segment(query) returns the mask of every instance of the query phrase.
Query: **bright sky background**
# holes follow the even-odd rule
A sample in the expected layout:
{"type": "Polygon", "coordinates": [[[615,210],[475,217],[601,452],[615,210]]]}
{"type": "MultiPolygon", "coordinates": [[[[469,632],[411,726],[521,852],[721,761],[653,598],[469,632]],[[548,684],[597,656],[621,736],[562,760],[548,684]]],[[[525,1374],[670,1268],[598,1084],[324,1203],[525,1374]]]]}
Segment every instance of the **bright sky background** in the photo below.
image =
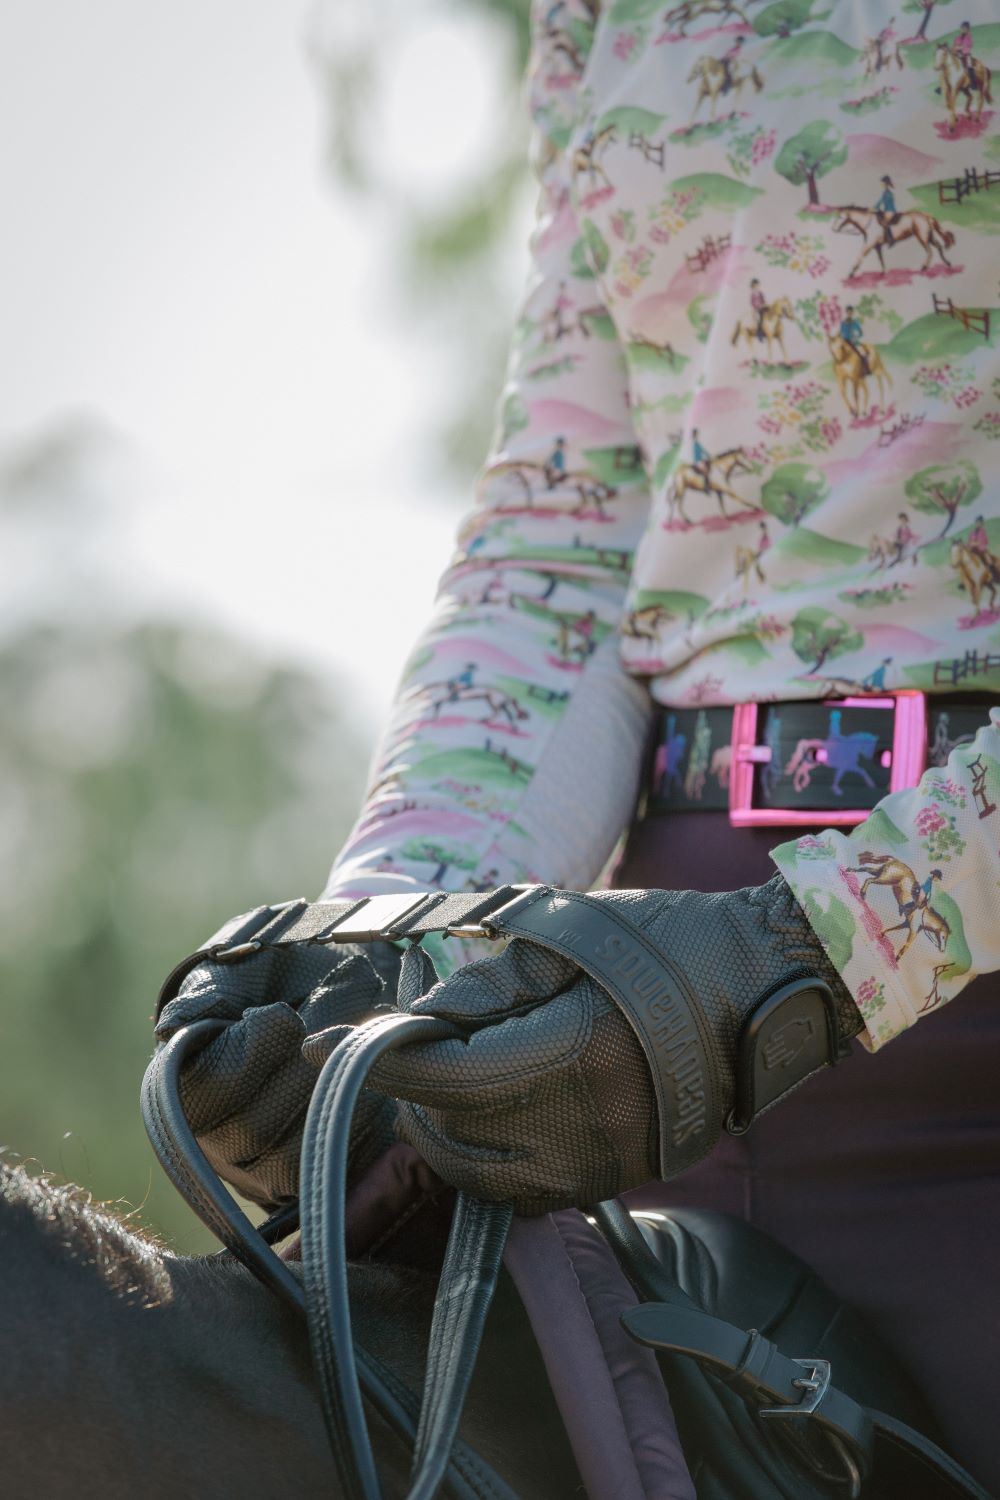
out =
{"type": "MultiPolygon", "coordinates": [[[[267,645],[353,674],[367,709],[381,713],[445,559],[464,496],[429,494],[421,473],[433,408],[434,371],[429,349],[399,328],[383,259],[384,228],[333,187],[323,164],[323,107],[307,44],[373,0],[321,0],[321,4],[235,0],[0,0],[0,196],[6,208],[0,258],[0,453],[75,416],[91,420],[121,439],[114,587],[215,615],[267,645]]],[[[373,121],[390,174],[430,195],[469,173],[488,131],[498,75],[490,27],[447,15],[419,25],[392,5],[396,17],[384,103],[373,121]]],[[[35,586],[22,572],[9,583],[8,599],[35,586]]]]}

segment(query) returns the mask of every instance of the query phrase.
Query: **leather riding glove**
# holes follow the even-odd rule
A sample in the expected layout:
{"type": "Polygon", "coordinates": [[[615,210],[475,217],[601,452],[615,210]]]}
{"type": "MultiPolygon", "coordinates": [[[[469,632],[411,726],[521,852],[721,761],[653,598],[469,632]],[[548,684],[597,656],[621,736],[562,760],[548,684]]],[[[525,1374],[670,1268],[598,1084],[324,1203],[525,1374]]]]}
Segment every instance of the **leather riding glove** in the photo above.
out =
{"type": "MultiPolygon", "coordinates": [[[[302,1128],[320,1062],[302,1054],[308,1037],[332,1027],[357,1025],[393,1005],[401,955],[388,943],[332,948],[304,945],[253,952],[236,962],[201,962],[186,975],[175,997],[163,1007],[154,1033],[161,1044],[188,1022],[211,1017],[231,1023],[186,1064],[180,1078],[182,1100],[189,1123],[214,1170],[243,1196],[271,1210],[297,1197],[302,1128]]],[[[368,1090],[355,1113],[350,1166],[355,1176],[393,1140],[394,1104],[368,1090]]]]}
{"type": "Polygon", "coordinates": [[[444,1180],[484,1200],[512,1200],[523,1215],[592,1204],[657,1177],[673,1177],[708,1155],[724,1127],[738,1130],[817,1068],[835,1061],[862,1026],[859,1012],[783,878],[729,893],[618,891],[586,895],[544,889],[497,927],[512,939],[502,954],[463,966],[410,1008],[450,1019],[467,1031],[467,1037],[400,1049],[380,1060],[371,1083],[402,1101],[397,1128],[444,1180]]]}

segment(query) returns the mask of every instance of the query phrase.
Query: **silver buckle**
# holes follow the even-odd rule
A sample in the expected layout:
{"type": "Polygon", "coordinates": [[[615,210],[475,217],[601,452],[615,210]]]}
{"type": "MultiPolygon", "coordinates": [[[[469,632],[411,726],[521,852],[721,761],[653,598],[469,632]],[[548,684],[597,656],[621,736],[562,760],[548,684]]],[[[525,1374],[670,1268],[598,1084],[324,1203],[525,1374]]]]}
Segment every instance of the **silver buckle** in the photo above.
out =
{"type": "MultiPolygon", "coordinates": [[[[308,904],[305,898],[291,898],[283,902],[270,904],[260,910],[258,923],[251,931],[256,935],[235,945],[224,944],[211,946],[206,950],[206,956],[213,961],[224,963],[237,960],[260,950],[263,945],[263,935],[278,916],[292,908],[304,908],[308,904]]],[[[246,925],[242,930],[246,933],[246,925]]]]}
{"type": "Polygon", "coordinates": [[[454,924],[446,929],[447,935],[458,937],[496,939],[498,935],[495,925],[498,919],[505,915],[510,915],[523,906],[529,904],[548,888],[537,884],[520,884],[511,888],[517,893],[510,897],[494,910],[486,912],[474,922],[454,924]]]}
{"type": "Polygon", "coordinates": [[[809,1372],[807,1377],[795,1379],[792,1384],[803,1393],[798,1403],[766,1408],[760,1408],[757,1413],[760,1417],[789,1417],[810,1415],[816,1411],[829,1389],[831,1382],[831,1365],[829,1361],[809,1358],[805,1359],[798,1358],[791,1361],[809,1372]]]}
{"type": "MultiPolygon", "coordinates": [[[[831,1365],[829,1361],[809,1358],[791,1360],[809,1372],[806,1377],[796,1379],[791,1383],[803,1393],[799,1402],[782,1406],[758,1409],[757,1415],[761,1417],[785,1417],[808,1416],[815,1413],[830,1388],[831,1380],[831,1365]]],[[[822,1477],[835,1479],[838,1484],[847,1486],[845,1500],[858,1500],[862,1493],[863,1474],[849,1448],[835,1432],[826,1429],[823,1434],[843,1468],[843,1475],[839,1477],[816,1465],[815,1469],[822,1477]]]]}
{"type": "Polygon", "coordinates": [[[235,961],[252,953],[259,952],[263,944],[259,941],[251,940],[235,946],[223,948],[214,952],[210,951],[208,956],[213,961],[221,963],[235,961]]]}
{"type": "Polygon", "coordinates": [[[332,926],[322,937],[323,943],[358,942],[369,942],[382,938],[388,938],[404,918],[426,903],[429,893],[425,892],[417,894],[392,894],[376,895],[365,899],[365,903],[353,913],[332,926]]]}

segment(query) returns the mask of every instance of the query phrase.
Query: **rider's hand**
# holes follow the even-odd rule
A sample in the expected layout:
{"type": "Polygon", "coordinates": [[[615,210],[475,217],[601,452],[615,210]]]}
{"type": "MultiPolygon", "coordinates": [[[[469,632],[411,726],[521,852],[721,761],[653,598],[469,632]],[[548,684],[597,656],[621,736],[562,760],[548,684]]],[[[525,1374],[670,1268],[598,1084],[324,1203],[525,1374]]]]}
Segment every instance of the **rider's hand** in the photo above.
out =
{"type": "Polygon", "coordinates": [[[385,1056],[371,1075],[374,1085],[402,1100],[397,1128],[443,1179],[481,1199],[510,1200],[525,1214],[592,1204],[657,1177],[681,1172],[711,1151],[731,1111],[750,1116],[791,1084],[795,1068],[773,1083],[787,1059],[810,1058],[809,1072],[836,1056],[840,1040],[861,1030],[861,1016],[783,878],[778,874],[765,885],[713,896],[692,892],[605,892],[588,897],[552,892],[507,924],[514,933],[545,925],[567,957],[527,936],[515,936],[501,955],[465,965],[413,1006],[413,1011],[446,1017],[469,1029],[469,1037],[405,1048],[385,1056]],[[833,994],[829,1009],[815,988],[775,1019],[778,1001],[760,1011],[751,1035],[759,1036],[757,1072],[736,1061],[748,1018],[788,983],[800,979],[821,980],[833,994]],[[747,1100],[744,1075],[756,1078],[756,1092],[747,1100]],[[585,969],[604,971],[606,986],[585,969]]]}
{"type": "MultiPolygon", "coordinates": [[[[378,943],[364,947],[295,946],[267,949],[231,963],[203,962],[186,976],[176,997],[164,1007],[155,1030],[161,1044],[189,1021],[215,1017],[231,1023],[187,1063],[180,1077],[182,1100],[191,1128],[214,1169],[242,1195],[270,1210],[297,1197],[300,1147],[305,1114],[316,1079],[317,1063],[301,1051],[308,1038],[333,1026],[356,1025],[393,1004],[401,955],[390,944],[378,943]]],[[[351,1150],[352,1173],[357,1173],[393,1140],[394,1105],[368,1090],[356,1111],[351,1150]]]]}

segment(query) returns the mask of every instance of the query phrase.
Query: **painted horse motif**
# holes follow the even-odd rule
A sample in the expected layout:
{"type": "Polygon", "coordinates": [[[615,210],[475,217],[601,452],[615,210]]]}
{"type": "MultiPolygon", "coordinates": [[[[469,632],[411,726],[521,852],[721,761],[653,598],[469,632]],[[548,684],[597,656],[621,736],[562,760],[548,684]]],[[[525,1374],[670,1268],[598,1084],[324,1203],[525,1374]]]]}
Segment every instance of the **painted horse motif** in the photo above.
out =
{"type": "Polygon", "coordinates": [[[846,340],[838,335],[826,335],[834,366],[834,372],[839,392],[852,417],[861,418],[870,411],[871,399],[868,381],[872,376],[878,382],[879,405],[885,405],[885,384],[891,384],[891,378],[877,349],[871,344],[861,345],[861,353],[846,340]]]}
{"type": "Polygon", "coordinates": [[[773,343],[777,340],[784,363],[788,363],[787,351],[784,343],[782,326],[784,321],[796,322],[794,311],[790,299],[785,295],[770,303],[763,311],[761,317],[761,332],[759,333],[756,318],[737,321],[731,341],[734,347],[743,339],[750,349],[760,340],[761,333],[767,342],[767,363],[773,363],[773,343]]]}
{"type": "Polygon", "coordinates": [[[588,174],[591,191],[596,187],[598,179],[602,179],[605,187],[610,189],[611,184],[606,172],[597,157],[613,144],[617,138],[617,127],[612,123],[595,134],[584,139],[572,153],[571,168],[574,175],[588,174]]]}
{"type": "Polygon", "coordinates": [[[784,769],[784,775],[792,777],[793,790],[799,794],[809,786],[817,765],[824,765],[834,772],[831,790],[837,796],[843,795],[841,780],[848,773],[856,773],[870,789],[874,789],[875,783],[860,761],[872,759],[878,743],[877,735],[867,731],[860,731],[845,735],[840,731],[841,711],[833,708],[830,712],[829,732],[825,739],[800,739],[784,769]]]}
{"type": "Polygon", "coordinates": [[[664,797],[669,796],[671,791],[682,788],[680,768],[687,744],[687,735],[676,730],[676,718],[672,713],[667,719],[667,731],[665,741],[657,749],[654,766],[657,788],[660,795],[664,797]]]}
{"type": "Polygon", "coordinates": [[[926,271],[931,267],[935,250],[944,266],[952,266],[944,252],[955,244],[955,235],[944,227],[935,216],[920,210],[905,210],[897,214],[890,225],[881,223],[876,209],[855,205],[847,205],[838,207],[839,218],[833,225],[834,232],[854,231],[861,234],[865,241],[865,246],[848,274],[848,282],[857,275],[865,259],[874,252],[878,259],[880,271],[886,271],[884,251],[913,237],[926,254],[921,270],[926,271]],[[874,222],[878,235],[868,243],[868,230],[874,222]]]}
{"type": "Polygon", "coordinates": [[[718,100],[729,93],[738,101],[745,84],[752,82],[756,92],[761,92],[764,86],[763,79],[755,66],[745,70],[733,65],[728,71],[722,60],[707,55],[696,61],[687,78],[687,82],[698,82],[699,87],[691,118],[693,122],[705,98],[710,102],[710,117],[714,118],[718,100]]]}
{"type": "Polygon", "coordinates": [[[731,16],[736,17],[741,24],[748,26],[749,22],[743,10],[731,0],[685,0],[666,12],[664,19],[667,28],[682,36],[686,35],[686,28],[694,21],[706,16],[718,16],[726,20],[731,16]]]}
{"type": "Polygon", "coordinates": [[[959,587],[967,591],[977,616],[981,610],[984,593],[989,593],[989,610],[995,609],[998,588],[1000,584],[1000,562],[994,554],[969,547],[965,542],[956,539],[952,541],[949,555],[951,567],[959,574],[959,587]]]}
{"type": "Polygon", "coordinates": [[[626,615],[622,628],[622,634],[628,638],[646,640],[653,642],[659,641],[663,627],[677,616],[663,604],[654,603],[630,612],[626,615]]]}
{"type": "Polygon", "coordinates": [[[702,495],[715,494],[721,514],[727,517],[732,513],[725,510],[724,496],[728,496],[749,511],[754,511],[758,508],[731,489],[729,482],[734,473],[751,473],[752,469],[741,446],[723,451],[708,461],[708,477],[700,465],[684,463],[680,465],[674,475],[667,493],[669,515],[672,520],[675,514],[688,526],[694,524],[684,512],[683,499],[688,490],[702,495]]]}
{"type": "Polygon", "coordinates": [[[965,96],[965,119],[971,118],[975,100],[976,107],[974,119],[979,123],[986,103],[992,103],[991,83],[992,73],[990,68],[978,58],[970,58],[968,70],[963,61],[955,56],[947,42],[938,43],[934,59],[934,67],[938,74],[942,94],[949,117],[951,129],[955,129],[957,122],[956,102],[959,96],[965,96]]]}
{"type": "Polygon", "coordinates": [[[711,729],[704,712],[699,711],[696,721],[687,771],[684,780],[684,793],[691,801],[701,801],[710,764],[711,752],[711,729]]]}
{"type": "Polygon", "coordinates": [[[433,718],[437,717],[442,708],[477,703],[483,704],[487,711],[481,722],[497,721],[503,716],[512,727],[518,722],[527,719],[529,715],[514,698],[494,688],[473,686],[459,687],[446,693],[443,697],[433,700],[433,718]]]}
{"type": "Polygon", "coordinates": [[[940,951],[944,949],[951,931],[950,924],[929,904],[934,882],[941,878],[941,869],[932,869],[926,882],[920,882],[911,867],[895,856],[864,851],[859,856],[859,866],[849,868],[854,873],[866,875],[860,893],[862,901],[873,884],[891,889],[901,919],[897,924],[883,928],[882,937],[897,931],[905,931],[907,935],[896,956],[898,962],[905,954],[918,932],[924,932],[940,951]]]}
{"type": "Polygon", "coordinates": [[[884,70],[890,70],[894,61],[901,72],[905,66],[899,42],[892,45],[893,39],[883,34],[868,38],[861,55],[864,65],[864,75],[866,79],[874,77],[884,70]]]}

